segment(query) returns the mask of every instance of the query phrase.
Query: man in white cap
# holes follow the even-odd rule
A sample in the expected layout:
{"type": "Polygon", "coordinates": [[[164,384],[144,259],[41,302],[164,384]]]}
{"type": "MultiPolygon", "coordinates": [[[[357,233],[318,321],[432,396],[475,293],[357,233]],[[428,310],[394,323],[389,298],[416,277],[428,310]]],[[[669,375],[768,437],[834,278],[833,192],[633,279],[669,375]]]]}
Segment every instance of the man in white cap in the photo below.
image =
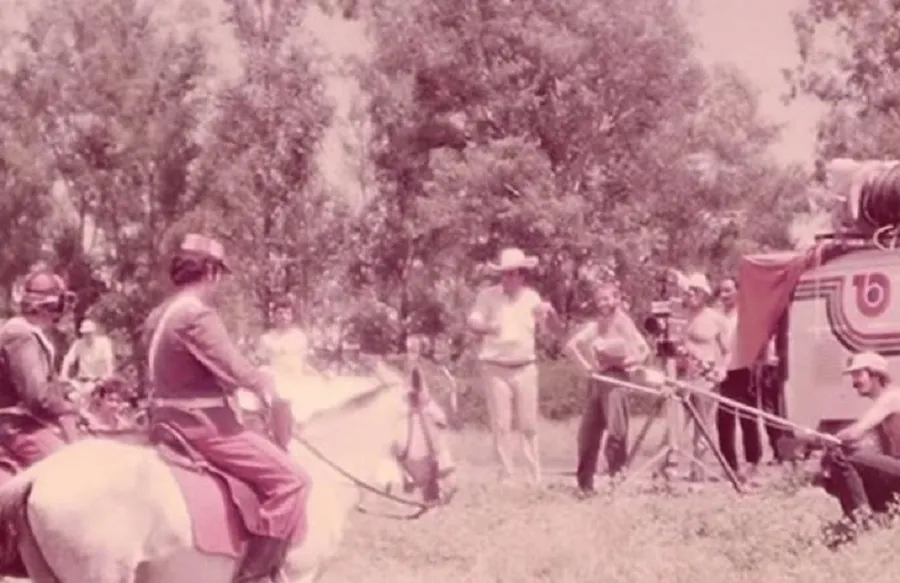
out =
{"type": "Polygon", "coordinates": [[[537,326],[547,327],[554,333],[562,332],[562,326],[551,304],[543,299],[534,289],[525,285],[525,273],[538,265],[538,258],[526,255],[519,248],[507,248],[501,252],[499,262],[489,267],[500,276],[500,282],[480,291],[468,320],[469,327],[480,337],[480,348],[477,355],[480,380],[486,397],[493,435],[495,451],[504,477],[512,474],[512,464],[506,449],[513,427],[521,434],[524,454],[533,480],[537,485],[542,479],[538,448],[537,428],[538,408],[538,374],[535,335],[537,326]]]}
{"type": "Polygon", "coordinates": [[[836,437],[843,442],[844,447],[832,448],[822,459],[822,484],[828,492],[838,499],[846,518],[858,519],[858,510],[866,508],[877,513],[885,512],[896,495],[900,493],[900,388],[893,384],[886,359],[875,352],[861,352],[851,358],[845,370],[858,394],[873,401],[871,407],[857,420],[837,433],[836,437]],[[869,435],[875,438],[876,450],[863,446],[869,435]]]}
{"type": "MultiPolygon", "coordinates": [[[[686,314],[686,322],[679,343],[678,374],[681,379],[702,391],[712,391],[724,380],[730,356],[730,333],[728,323],[721,312],[711,307],[712,288],[706,276],[701,273],[695,273],[686,277],[683,283],[685,290],[683,301],[686,314]]],[[[693,399],[701,421],[711,433],[715,424],[716,401],[695,395],[693,399]]],[[[705,456],[701,430],[696,426],[693,437],[694,449],[694,457],[700,460],[705,456]]],[[[692,478],[701,479],[701,467],[695,466],[692,471],[692,478]]]]}
{"type": "Polygon", "coordinates": [[[65,356],[61,366],[60,375],[62,379],[69,380],[73,379],[72,370],[74,365],[75,369],[74,378],[81,389],[90,392],[95,384],[111,377],[115,370],[115,362],[112,344],[108,337],[99,333],[95,322],[89,319],[84,319],[79,328],[80,337],[74,342],[65,356]]]}

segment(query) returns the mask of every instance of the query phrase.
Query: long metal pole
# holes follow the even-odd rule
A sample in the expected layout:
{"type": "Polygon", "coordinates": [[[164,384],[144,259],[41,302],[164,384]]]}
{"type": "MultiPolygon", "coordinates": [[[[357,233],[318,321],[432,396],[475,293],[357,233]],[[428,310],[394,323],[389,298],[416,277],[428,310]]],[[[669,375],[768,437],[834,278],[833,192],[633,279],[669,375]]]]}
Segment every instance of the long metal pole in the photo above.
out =
{"type": "MultiPolygon", "coordinates": [[[[774,424],[797,431],[806,436],[814,437],[833,445],[841,445],[841,441],[833,435],[816,431],[792,422],[784,418],[753,407],[715,393],[698,389],[686,383],[667,378],[666,383],[675,388],[704,396],[739,411],[752,415],[757,416],[774,424]]],[[[598,374],[593,374],[593,378],[600,381],[620,386],[627,389],[657,396],[664,396],[664,392],[640,384],[598,374]]]]}

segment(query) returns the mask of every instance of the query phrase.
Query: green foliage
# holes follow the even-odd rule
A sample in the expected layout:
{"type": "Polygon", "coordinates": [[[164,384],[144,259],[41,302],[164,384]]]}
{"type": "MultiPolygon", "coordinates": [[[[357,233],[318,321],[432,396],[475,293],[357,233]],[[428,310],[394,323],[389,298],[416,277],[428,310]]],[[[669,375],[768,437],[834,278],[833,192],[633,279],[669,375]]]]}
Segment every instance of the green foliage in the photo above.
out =
{"type": "MultiPolygon", "coordinates": [[[[102,0],[84,5],[45,0],[29,7],[20,34],[0,38],[0,54],[12,56],[0,76],[0,225],[11,237],[0,258],[0,283],[7,285],[33,261],[48,254],[65,270],[80,296],[78,318],[87,312],[130,343],[137,338],[144,315],[166,293],[165,268],[173,244],[188,230],[203,230],[223,238],[236,274],[225,307],[238,334],[251,338],[266,322],[272,297],[290,291],[307,328],[327,344],[349,339],[371,352],[402,352],[409,334],[423,334],[458,358],[466,352],[465,316],[484,277],[483,265],[505,245],[519,245],[542,260],[532,283],[572,324],[590,315],[588,272],[608,267],[620,278],[638,316],[658,293],[659,275],[667,267],[702,268],[716,275],[731,269],[738,253],[786,245],[786,225],[804,198],[805,174],[777,166],[766,152],[779,130],[761,117],[755,90],[735,70],[703,67],[677,3],[661,0],[472,1],[277,2],[260,12],[249,2],[102,0]],[[374,50],[358,59],[328,54],[308,34],[307,17],[326,19],[349,15],[362,21],[374,50]],[[358,140],[345,146],[363,198],[355,201],[326,180],[320,162],[330,131],[351,126],[358,140]],[[346,116],[334,102],[329,84],[342,75],[361,87],[346,116]]],[[[578,411],[579,383],[562,369],[545,373],[545,412],[554,418],[578,411]]],[[[554,358],[561,339],[541,339],[541,355],[554,358]]]]}
{"type": "Polygon", "coordinates": [[[809,96],[828,106],[828,114],[820,123],[818,145],[819,155],[824,159],[837,157],[880,158],[900,158],[900,123],[899,62],[900,37],[897,33],[899,20],[896,3],[886,0],[810,0],[803,9],[795,13],[794,20],[800,64],[787,74],[791,84],[791,97],[809,96]]]}

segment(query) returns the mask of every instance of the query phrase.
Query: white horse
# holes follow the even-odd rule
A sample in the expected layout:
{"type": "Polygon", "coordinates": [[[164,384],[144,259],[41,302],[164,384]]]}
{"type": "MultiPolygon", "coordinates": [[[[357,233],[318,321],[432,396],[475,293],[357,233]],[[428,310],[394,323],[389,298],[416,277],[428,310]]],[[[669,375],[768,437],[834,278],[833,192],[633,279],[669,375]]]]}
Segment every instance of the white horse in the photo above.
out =
{"type": "MultiPolygon", "coordinates": [[[[101,438],[92,438],[74,443],[23,472],[0,489],[0,528],[13,541],[33,583],[231,583],[238,566],[237,557],[199,552],[186,499],[169,466],[152,447],[101,438]]],[[[309,387],[305,390],[343,390],[349,397],[339,404],[315,414],[302,426],[302,440],[314,445],[314,450],[296,439],[289,449],[306,470],[312,481],[306,507],[306,537],[288,552],[284,567],[286,582],[297,583],[315,582],[338,550],[348,515],[359,502],[361,491],[381,462],[394,458],[431,505],[444,501],[442,488],[451,468],[440,429],[428,421],[417,400],[418,392],[404,383],[402,377],[391,371],[390,377],[333,379],[327,387],[309,387]]]]}

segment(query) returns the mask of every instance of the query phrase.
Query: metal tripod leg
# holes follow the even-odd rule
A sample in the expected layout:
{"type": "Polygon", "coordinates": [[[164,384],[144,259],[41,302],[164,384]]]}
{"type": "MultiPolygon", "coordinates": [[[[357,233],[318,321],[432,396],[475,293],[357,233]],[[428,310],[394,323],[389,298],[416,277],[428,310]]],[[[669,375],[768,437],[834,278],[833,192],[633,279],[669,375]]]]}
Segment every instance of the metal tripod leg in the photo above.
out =
{"type": "MultiPolygon", "coordinates": [[[[708,466],[692,454],[681,450],[680,429],[684,424],[679,411],[685,411],[697,428],[706,444],[713,452],[718,462],[729,481],[738,493],[742,492],[739,480],[722,455],[696,408],[688,395],[677,394],[664,398],[661,404],[669,406],[668,433],[666,443],[649,460],[620,480],[616,486],[620,487],[630,478],[643,473],[652,468],[657,468],[653,473],[654,477],[661,475],[670,482],[668,467],[673,459],[679,458],[692,463],[695,467],[699,466],[708,470],[708,466]]],[[[645,425],[639,438],[642,438],[649,426],[655,418],[651,418],[645,425]]],[[[638,447],[634,447],[629,457],[633,457],[638,447]]]]}
{"type": "MultiPolygon", "coordinates": [[[[687,412],[709,448],[713,453],[720,467],[734,488],[738,493],[742,493],[740,481],[731,467],[727,462],[718,446],[714,441],[709,431],[691,399],[690,396],[682,396],[681,399],[687,412]]],[[[699,465],[705,467],[705,465],[693,456],[690,457],[699,465]]]]}
{"type": "MultiPolygon", "coordinates": [[[[679,447],[679,433],[678,429],[679,421],[673,418],[680,417],[677,412],[680,408],[679,397],[674,395],[662,395],[654,413],[645,423],[629,455],[629,463],[636,457],[639,447],[653,422],[660,418],[665,410],[667,430],[664,440],[659,450],[640,466],[623,474],[614,484],[617,488],[623,485],[632,478],[646,473],[649,469],[654,468],[653,477],[666,473],[665,469],[669,464],[669,460],[677,454],[679,447]]],[[[630,463],[626,467],[630,469],[630,463]]]]}
{"type": "Polygon", "coordinates": [[[625,469],[630,468],[649,432],[650,427],[658,420],[663,412],[667,402],[666,397],[661,397],[653,410],[644,423],[635,439],[629,452],[628,452],[625,464],[625,469]]]}

